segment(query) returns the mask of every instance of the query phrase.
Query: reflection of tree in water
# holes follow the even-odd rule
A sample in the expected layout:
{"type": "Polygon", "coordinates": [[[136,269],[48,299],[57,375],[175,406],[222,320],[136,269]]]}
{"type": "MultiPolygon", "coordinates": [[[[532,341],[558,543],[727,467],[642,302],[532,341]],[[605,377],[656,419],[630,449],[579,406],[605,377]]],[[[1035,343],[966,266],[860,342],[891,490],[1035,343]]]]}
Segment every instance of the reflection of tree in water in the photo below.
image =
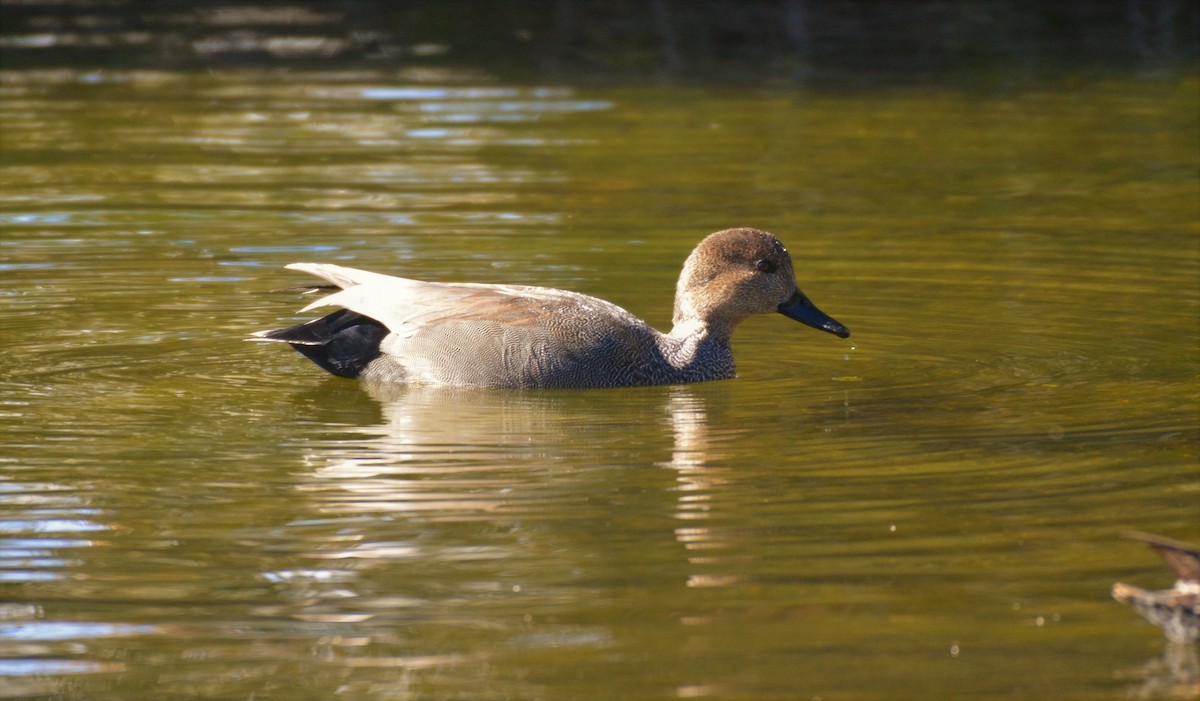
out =
{"type": "Polygon", "coordinates": [[[367,64],[384,68],[455,64],[526,74],[747,79],[843,78],[882,76],[922,79],[946,72],[981,69],[1047,70],[1057,65],[1121,67],[1195,62],[1200,5],[1172,0],[1053,0],[1045,2],[873,2],[869,0],[626,0],[517,0],[501,3],[447,0],[435,3],[381,3],[365,0],[332,3],[304,0],[248,5],[120,2],[68,4],[32,1],[0,4],[0,46],[7,66],[88,65],[111,67],[194,68],[256,64],[333,68],[367,64]]]}

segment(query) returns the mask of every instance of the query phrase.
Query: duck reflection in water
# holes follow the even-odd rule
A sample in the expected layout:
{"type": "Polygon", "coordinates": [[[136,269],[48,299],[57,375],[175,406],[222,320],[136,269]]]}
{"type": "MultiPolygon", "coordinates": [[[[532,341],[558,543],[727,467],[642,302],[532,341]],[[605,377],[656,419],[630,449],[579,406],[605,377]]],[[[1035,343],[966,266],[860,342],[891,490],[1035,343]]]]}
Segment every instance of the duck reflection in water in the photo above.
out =
{"type": "MultiPolygon", "coordinates": [[[[381,382],[369,382],[344,387],[364,390],[374,402],[353,401],[357,392],[347,392],[334,413],[346,417],[348,406],[359,406],[360,415],[326,440],[312,445],[306,461],[315,468],[312,477],[327,485],[337,484],[346,492],[337,500],[341,508],[355,511],[432,509],[490,511],[507,502],[508,508],[520,508],[519,495],[531,474],[543,474],[547,469],[579,462],[590,468],[577,474],[555,469],[569,490],[574,479],[590,479],[606,462],[605,451],[621,446],[622,463],[629,453],[645,455],[648,463],[674,468],[682,474],[690,470],[703,471],[708,458],[706,397],[685,386],[650,388],[638,393],[604,393],[603,400],[590,393],[507,392],[381,382]],[[433,502],[424,493],[436,488],[446,501],[433,502]],[[370,495],[357,505],[351,494],[370,495]],[[447,484],[465,487],[459,497],[447,484]],[[438,486],[439,477],[455,478],[438,486]],[[370,404],[369,416],[362,404],[370,404]],[[632,426],[645,429],[631,433],[632,426]]],[[[329,394],[340,386],[331,381],[309,391],[312,405],[329,410],[329,394]]],[[[544,496],[550,482],[538,482],[538,494],[544,496]]]]}
{"type": "MultiPolygon", "coordinates": [[[[709,431],[708,396],[685,385],[633,393],[606,393],[603,401],[612,403],[603,415],[621,415],[620,421],[597,421],[595,396],[576,393],[482,392],[457,388],[368,382],[361,385],[382,415],[378,420],[349,425],[326,441],[312,445],[307,461],[314,468],[301,488],[324,514],[360,515],[385,514],[391,520],[405,513],[434,521],[488,520],[524,522],[523,515],[552,513],[584,493],[598,493],[590,481],[611,477],[604,465],[604,452],[613,446],[648,455],[649,463],[670,470],[674,484],[647,493],[647,501],[669,511],[673,525],[660,535],[674,538],[687,556],[681,574],[689,588],[735,585],[741,579],[722,566],[722,553],[737,545],[726,541],[725,529],[712,528],[709,522],[732,478],[724,445],[737,431],[724,430],[717,439],[709,431]],[[630,436],[629,426],[646,426],[646,431],[630,436]],[[572,464],[588,465],[584,470],[571,469],[572,464]]],[[[379,554],[372,538],[351,542],[337,557],[360,559],[396,556],[396,542],[387,553],[379,554]]],[[[555,538],[544,526],[502,557],[529,557],[541,541],[555,538]]],[[[325,386],[313,403],[321,404],[331,387],[325,386]]],[[[427,547],[411,543],[413,554],[427,547]]],[[[422,555],[436,560],[436,552],[422,555]]]]}

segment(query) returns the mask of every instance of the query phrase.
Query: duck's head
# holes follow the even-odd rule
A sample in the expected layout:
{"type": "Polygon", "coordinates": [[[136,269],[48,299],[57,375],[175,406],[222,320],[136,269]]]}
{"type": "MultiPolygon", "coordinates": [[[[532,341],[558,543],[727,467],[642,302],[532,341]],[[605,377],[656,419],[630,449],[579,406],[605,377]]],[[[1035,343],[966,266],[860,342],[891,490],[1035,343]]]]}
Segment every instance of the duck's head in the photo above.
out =
{"type": "Polygon", "coordinates": [[[799,289],[795,279],[791,257],[780,241],[770,233],[751,228],[735,228],[716,232],[703,239],[686,260],[677,285],[674,324],[704,323],[711,333],[729,335],[737,324],[753,314],[777,312],[810,326],[846,338],[850,331],[816,307],[799,289]]]}

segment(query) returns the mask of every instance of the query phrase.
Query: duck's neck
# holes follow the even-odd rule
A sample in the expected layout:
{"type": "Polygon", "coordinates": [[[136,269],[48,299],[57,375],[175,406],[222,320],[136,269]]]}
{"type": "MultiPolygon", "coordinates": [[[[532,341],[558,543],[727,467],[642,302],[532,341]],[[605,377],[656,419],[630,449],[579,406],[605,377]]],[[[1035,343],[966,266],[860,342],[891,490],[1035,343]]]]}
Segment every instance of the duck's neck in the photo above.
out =
{"type": "Polygon", "coordinates": [[[668,336],[678,339],[697,339],[709,342],[714,342],[728,346],[736,321],[731,323],[723,320],[727,314],[715,314],[711,308],[702,307],[696,303],[695,297],[686,290],[685,278],[681,277],[676,294],[673,318],[673,328],[668,336]]]}
{"type": "Polygon", "coordinates": [[[734,366],[732,352],[729,346],[730,334],[696,319],[676,320],[670,333],[662,337],[664,341],[664,355],[671,365],[686,375],[689,381],[719,379],[734,376],[734,366]]]}
{"type": "Polygon", "coordinates": [[[728,345],[731,339],[733,328],[727,325],[714,323],[694,317],[677,317],[674,321],[673,326],[668,336],[682,341],[689,340],[718,343],[728,345]]]}

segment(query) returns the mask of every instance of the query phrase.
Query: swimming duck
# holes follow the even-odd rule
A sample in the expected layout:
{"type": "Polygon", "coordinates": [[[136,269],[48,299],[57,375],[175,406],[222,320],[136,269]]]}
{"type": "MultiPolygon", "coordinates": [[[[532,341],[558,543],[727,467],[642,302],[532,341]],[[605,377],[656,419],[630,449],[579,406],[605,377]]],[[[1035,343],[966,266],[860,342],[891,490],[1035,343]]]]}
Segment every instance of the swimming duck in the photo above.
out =
{"type": "Polygon", "coordinates": [[[687,383],[731,378],[736,374],[729,341],[736,325],[753,314],[775,312],[845,339],[848,329],[818,309],[797,287],[791,257],[774,235],[750,227],[719,231],[703,239],[686,260],[677,285],[672,331],[663,334],[615,304],[580,293],[546,287],[417,281],[330,264],[294,263],[285,267],[315,275],[342,289],[304,308],[302,312],[331,305],[342,309],[291,328],[254,333],[255,339],[287,343],[331,374],[364,380],[477,387],[518,388],[592,388],[687,383]]]}
{"type": "Polygon", "coordinates": [[[1168,639],[1174,642],[1200,642],[1200,549],[1187,543],[1145,533],[1130,532],[1126,536],[1146,543],[1156,550],[1174,572],[1177,579],[1172,589],[1162,590],[1148,590],[1120,582],[1113,584],[1112,595],[1116,600],[1128,604],[1142,617],[1161,628],[1168,639]]]}

